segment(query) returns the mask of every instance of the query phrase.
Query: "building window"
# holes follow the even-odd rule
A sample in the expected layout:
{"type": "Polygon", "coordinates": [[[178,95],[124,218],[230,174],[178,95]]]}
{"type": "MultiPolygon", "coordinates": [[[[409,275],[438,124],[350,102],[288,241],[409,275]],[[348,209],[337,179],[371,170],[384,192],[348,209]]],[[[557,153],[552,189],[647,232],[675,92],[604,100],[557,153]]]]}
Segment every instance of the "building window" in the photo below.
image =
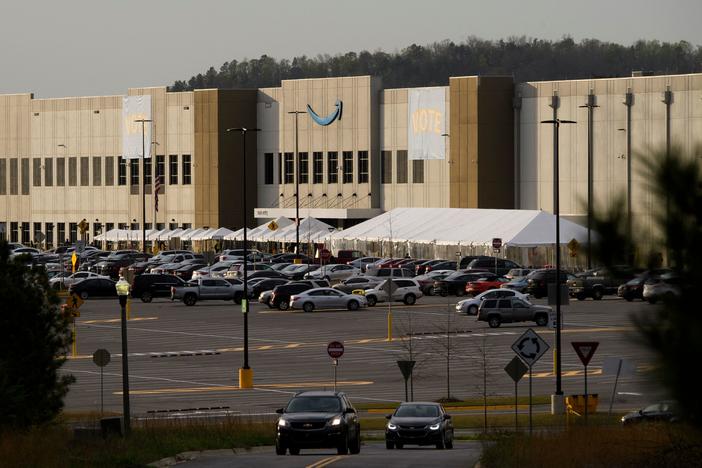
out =
{"type": "Polygon", "coordinates": [[[264,153],[264,184],[268,185],[272,185],[274,180],[274,153],[264,153]]]}
{"type": "Polygon", "coordinates": [[[44,185],[48,187],[53,186],[53,159],[47,158],[44,161],[44,185]]]}
{"type": "Polygon", "coordinates": [[[182,183],[184,185],[191,185],[191,155],[182,155],[182,178],[183,176],[182,183]]]}
{"type": "Polygon", "coordinates": [[[69,243],[73,244],[76,243],[78,238],[77,233],[77,223],[69,223],[69,243]]]}
{"type": "Polygon", "coordinates": [[[114,223],[106,223],[104,232],[108,232],[114,229],[114,223]]]}
{"type": "Polygon", "coordinates": [[[68,157],[68,186],[77,186],[77,159],[74,157],[68,157]]]}
{"type": "Polygon", "coordinates": [[[93,157],[93,186],[101,186],[102,182],[102,174],[101,157],[93,157]]]}
{"type": "Polygon", "coordinates": [[[25,158],[21,160],[21,191],[22,195],[29,195],[29,159],[25,158]]]}
{"type": "Polygon", "coordinates": [[[130,229],[133,231],[139,230],[139,223],[133,222],[130,225],[130,229]]]}
{"type": "Polygon", "coordinates": [[[358,184],[364,183],[368,183],[369,179],[369,166],[368,151],[358,151],[358,184]]]}
{"type": "Polygon", "coordinates": [[[313,152],[313,184],[319,184],[323,183],[323,152],[313,152]]]}
{"type": "Polygon", "coordinates": [[[89,157],[80,157],[80,186],[89,186],[89,157]]]}
{"type": "Polygon", "coordinates": [[[59,245],[63,245],[66,241],[67,240],[65,230],[65,223],[57,223],[57,237],[56,244],[59,245]]]}
{"type": "Polygon", "coordinates": [[[16,222],[11,222],[10,225],[10,242],[18,242],[18,223],[16,222]]]}
{"type": "Polygon", "coordinates": [[[349,151],[345,151],[342,153],[343,159],[343,183],[345,184],[353,182],[353,152],[349,151]]]}
{"type": "Polygon", "coordinates": [[[45,227],[46,235],[45,244],[47,248],[49,247],[53,247],[54,245],[54,224],[52,223],[45,223],[45,227]]]}
{"type": "Polygon", "coordinates": [[[56,159],[56,186],[65,186],[66,181],[65,164],[65,158],[61,157],[56,159]]]}
{"type": "MultiPolygon", "coordinates": [[[[145,161],[144,162],[144,183],[147,187],[152,185],[152,178],[153,170],[152,161],[153,160],[149,159],[145,161]]],[[[147,192],[148,194],[151,190],[147,188],[147,192]]]]}
{"type": "Polygon", "coordinates": [[[105,186],[114,186],[114,157],[109,156],[105,158],[105,186]]]}
{"type": "Polygon", "coordinates": [[[386,184],[392,183],[392,151],[381,151],[381,183],[386,184]]]}
{"type": "Polygon", "coordinates": [[[10,160],[10,195],[17,195],[18,193],[19,176],[18,173],[18,159],[14,158],[10,160]]]}
{"type": "Polygon", "coordinates": [[[160,182],[160,186],[159,193],[164,193],[165,183],[165,155],[156,155],[156,177],[160,182]]]}
{"type": "Polygon", "coordinates": [[[169,155],[169,185],[178,185],[178,155],[169,155]]]}
{"type": "Polygon", "coordinates": [[[136,159],[130,159],[129,163],[130,171],[130,186],[139,186],[139,166],[140,160],[136,159]]]}
{"type": "Polygon", "coordinates": [[[407,183],[408,159],[408,155],[407,150],[398,150],[396,160],[397,171],[396,180],[397,183],[407,183]]]}
{"type": "Polygon", "coordinates": [[[42,234],[41,223],[35,223],[37,222],[33,223],[33,240],[37,243],[39,243],[39,238],[42,234]]]}
{"type": "Polygon", "coordinates": [[[0,195],[6,195],[7,193],[7,184],[6,180],[7,174],[6,175],[7,168],[5,159],[0,159],[0,195]]]}
{"type": "Polygon", "coordinates": [[[294,154],[291,152],[285,152],[284,155],[284,183],[289,184],[294,183],[294,154]]]}
{"type": "Polygon", "coordinates": [[[328,152],[328,160],[327,169],[328,167],[327,176],[328,184],[338,183],[338,153],[334,151],[335,152],[328,152]]]}
{"type": "Polygon", "coordinates": [[[278,185],[282,184],[283,170],[283,160],[282,153],[278,153],[278,185]]]}
{"type": "Polygon", "coordinates": [[[123,186],[127,184],[127,162],[122,156],[118,156],[118,185],[123,186]]]}
{"type": "Polygon", "coordinates": [[[22,233],[21,242],[24,244],[28,244],[30,241],[30,223],[28,222],[22,222],[22,233]]]}
{"type": "Polygon", "coordinates": [[[424,160],[413,160],[412,164],[413,178],[412,176],[413,183],[424,183],[424,160]]]}
{"type": "Polygon", "coordinates": [[[304,184],[309,183],[309,160],[307,152],[298,153],[299,171],[299,182],[304,184]]]}
{"type": "Polygon", "coordinates": [[[32,160],[33,168],[33,186],[37,187],[42,185],[41,184],[41,159],[36,158],[32,160]]]}

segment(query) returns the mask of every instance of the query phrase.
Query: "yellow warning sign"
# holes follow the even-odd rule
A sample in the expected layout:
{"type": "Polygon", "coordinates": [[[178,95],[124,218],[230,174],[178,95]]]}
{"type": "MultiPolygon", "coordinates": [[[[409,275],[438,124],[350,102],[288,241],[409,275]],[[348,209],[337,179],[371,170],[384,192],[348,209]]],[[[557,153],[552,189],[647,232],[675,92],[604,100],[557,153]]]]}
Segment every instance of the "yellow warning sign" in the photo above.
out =
{"type": "Polygon", "coordinates": [[[278,228],[279,227],[275,220],[273,220],[267,225],[268,229],[272,231],[276,231],[278,228]]]}

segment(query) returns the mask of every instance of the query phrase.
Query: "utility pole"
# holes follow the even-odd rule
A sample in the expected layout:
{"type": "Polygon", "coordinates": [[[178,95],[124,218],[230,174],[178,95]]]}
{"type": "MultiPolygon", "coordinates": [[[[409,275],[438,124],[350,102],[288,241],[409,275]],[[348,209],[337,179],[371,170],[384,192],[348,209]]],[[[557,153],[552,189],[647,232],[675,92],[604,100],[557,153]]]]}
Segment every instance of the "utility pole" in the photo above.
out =
{"type": "Polygon", "coordinates": [[[300,225],[299,209],[300,205],[299,185],[300,177],[299,154],[299,138],[298,115],[300,114],[307,113],[304,111],[289,111],[288,114],[295,114],[295,154],[294,158],[295,190],[296,212],[295,219],[296,217],[296,232],[295,263],[299,263],[300,255],[299,225],[300,225]]]}
{"type": "Polygon", "coordinates": [[[142,252],[146,254],[146,239],[145,235],[146,229],[145,230],[146,218],[146,204],[145,200],[146,188],[146,168],[145,145],[145,123],[153,121],[150,119],[138,119],[133,122],[142,123],[142,188],[141,186],[142,197],[142,252]]]}
{"type": "Polygon", "coordinates": [[[587,226],[587,268],[589,271],[592,267],[592,243],[591,236],[593,213],[593,179],[594,175],[593,170],[594,163],[593,154],[593,120],[594,108],[600,107],[596,103],[596,97],[591,88],[587,98],[587,103],[578,107],[588,109],[588,126],[587,149],[587,226]]]}

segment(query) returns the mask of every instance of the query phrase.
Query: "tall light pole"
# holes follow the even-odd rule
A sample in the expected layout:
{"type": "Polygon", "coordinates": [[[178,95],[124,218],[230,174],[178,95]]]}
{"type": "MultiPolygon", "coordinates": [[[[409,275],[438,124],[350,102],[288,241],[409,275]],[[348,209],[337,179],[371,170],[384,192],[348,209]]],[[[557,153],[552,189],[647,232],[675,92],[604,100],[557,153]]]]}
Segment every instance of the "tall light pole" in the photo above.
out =
{"type": "Polygon", "coordinates": [[[626,154],[627,176],[627,239],[628,245],[627,260],[631,266],[634,260],[633,256],[632,229],[632,188],[631,184],[632,160],[631,144],[632,134],[632,107],[634,103],[634,95],[628,87],[623,104],[627,107],[626,118],[626,154]]]}
{"type": "Polygon", "coordinates": [[[249,310],[248,295],[248,265],[247,224],[247,184],[246,161],[246,136],[248,132],[259,132],[260,128],[249,128],[242,127],[238,128],[227,128],[225,132],[240,132],[242,136],[243,180],[243,202],[244,224],[244,252],[243,275],[243,285],[242,312],[244,316],[244,360],[243,367],[239,369],[239,384],[240,388],[253,388],[253,370],[249,367],[248,338],[248,314],[249,310]]]}
{"type": "Polygon", "coordinates": [[[123,420],[125,437],[130,434],[130,404],[129,383],[128,360],[127,331],[127,327],[126,306],[130,287],[128,282],[121,275],[119,280],[115,285],[121,309],[121,325],[122,355],[121,360],[122,364],[123,404],[123,420]]]}
{"type": "Polygon", "coordinates": [[[591,88],[587,98],[587,103],[578,107],[588,109],[588,113],[587,162],[587,250],[587,269],[592,269],[592,248],[591,235],[593,212],[593,201],[592,199],[593,193],[593,118],[594,108],[600,107],[596,103],[596,98],[591,88]]]}
{"type": "MultiPolygon", "coordinates": [[[[574,124],[577,122],[555,118],[551,120],[543,120],[541,123],[554,125],[554,159],[553,163],[554,177],[554,214],[556,218],[555,238],[556,268],[556,373],[556,394],[559,399],[563,395],[562,386],[562,357],[561,334],[562,325],[561,308],[561,269],[560,246],[560,224],[559,201],[559,132],[561,124],[574,124]]],[[[559,404],[559,414],[561,409],[559,404]]]]}
{"type": "Polygon", "coordinates": [[[295,185],[296,213],[296,244],[295,251],[296,255],[295,259],[295,263],[301,263],[300,259],[299,228],[300,223],[299,210],[300,201],[299,192],[300,169],[299,164],[299,140],[298,119],[298,115],[306,113],[305,111],[289,111],[288,114],[295,114],[295,156],[294,163],[295,185]]]}
{"type": "Polygon", "coordinates": [[[142,188],[141,186],[142,197],[142,252],[146,254],[146,240],[145,231],[146,209],[145,197],[146,187],[146,169],[145,146],[145,123],[153,121],[150,119],[138,119],[133,122],[142,123],[142,188]]]}

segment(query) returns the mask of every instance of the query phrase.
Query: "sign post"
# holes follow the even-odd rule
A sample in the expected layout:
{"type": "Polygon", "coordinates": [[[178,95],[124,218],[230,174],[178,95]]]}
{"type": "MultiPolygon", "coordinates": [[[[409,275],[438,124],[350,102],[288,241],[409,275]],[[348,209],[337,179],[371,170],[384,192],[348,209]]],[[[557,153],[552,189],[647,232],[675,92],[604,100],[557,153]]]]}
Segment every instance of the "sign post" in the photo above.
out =
{"type": "Polygon", "coordinates": [[[100,400],[101,416],[104,412],[103,387],[103,368],[110,362],[111,356],[109,352],[105,349],[97,349],[93,354],[93,361],[100,369],[100,400]]]}
{"type": "Polygon", "coordinates": [[[532,368],[534,363],[539,360],[542,355],[549,349],[549,345],[535,332],[530,328],[513,343],[512,349],[523,362],[528,366],[529,372],[529,430],[531,435],[533,430],[532,413],[533,413],[532,402],[532,368]]]}
{"type": "Polygon", "coordinates": [[[632,376],[635,372],[635,366],[631,361],[616,357],[607,357],[603,360],[602,371],[604,375],[612,374],[616,375],[609,407],[609,413],[611,416],[614,401],[616,397],[616,393],[619,377],[632,376]]]}
{"type": "Polygon", "coordinates": [[[587,367],[599,344],[599,342],[570,342],[584,366],[584,394],[585,406],[584,411],[585,421],[587,424],[588,414],[588,398],[587,375],[587,367]]]}
{"type": "Polygon", "coordinates": [[[404,379],[405,389],[405,401],[409,401],[408,386],[408,381],[412,374],[413,368],[416,362],[417,361],[411,360],[405,360],[403,361],[397,361],[398,366],[400,369],[404,379]]]}
{"type": "Polygon", "coordinates": [[[84,302],[77,294],[72,294],[66,298],[66,303],[64,306],[64,312],[67,316],[71,318],[72,328],[72,356],[77,358],[77,339],[76,318],[80,316],[79,308],[84,302]]]}
{"type": "MultiPolygon", "coordinates": [[[[502,245],[502,239],[500,238],[493,238],[492,241],[493,250],[495,254],[496,254],[500,253],[502,245]]],[[[496,276],[498,274],[497,269],[497,256],[495,256],[495,272],[496,276]]]]}
{"type": "Polygon", "coordinates": [[[514,382],[515,386],[515,432],[519,431],[518,430],[518,383],[524,375],[529,368],[522,362],[523,361],[516,356],[506,365],[504,369],[514,382]]]}
{"type": "Polygon", "coordinates": [[[396,290],[397,286],[390,276],[385,282],[382,289],[387,293],[387,302],[388,306],[387,319],[387,329],[388,327],[387,341],[392,341],[392,311],[391,307],[392,301],[392,296],[396,290]]]}
{"type": "Polygon", "coordinates": [[[344,353],[344,344],[338,341],[333,341],[328,344],[327,349],[327,353],[332,359],[332,363],[334,370],[334,393],[337,389],[337,374],[338,360],[344,353]]]}

